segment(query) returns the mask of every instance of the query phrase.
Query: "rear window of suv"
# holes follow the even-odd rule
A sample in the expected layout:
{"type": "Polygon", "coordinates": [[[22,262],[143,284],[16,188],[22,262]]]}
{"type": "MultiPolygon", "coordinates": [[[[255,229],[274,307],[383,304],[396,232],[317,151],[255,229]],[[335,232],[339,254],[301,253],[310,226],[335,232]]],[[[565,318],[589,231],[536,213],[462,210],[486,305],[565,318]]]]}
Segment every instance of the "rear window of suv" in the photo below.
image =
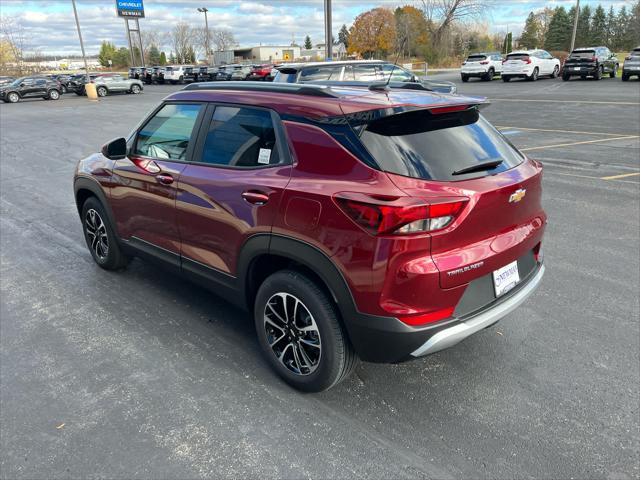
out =
{"type": "Polygon", "coordinates": [[[480,177],[504,171],[519,165],[524,158],[507,139],[503,136],[475,110],[441,114],[432,114],[426,110],[419,110],[389,116],[369,123],[361,135],[361,141],[383,170],[388,172],[410,177],[429,180],[454,181],[480,177]],[[500,165],[492,169],[460,174],[454,173],[477,165],[497,161],[503,161],[500,165]]]}
{"type": "Polygon", "coordinates": [[[595,50],[579,50],[581,51],[576,51],[572,52],[570,56],[571,58],[582,59],[591,59],[594,55],[595,57],[595,50]]]}
{"type": "Polygon", "coordinates": [[[467,59],[467,61],[472,62],[482,61],[486,60],[487,57],[484,55],[470,55],[467,59]]]}
{"type": "Polygon", "coordinates": [[[507,60],[521,60],[523,61],[528,59],[529,58],[529,54],[511,54],[507,55],[507,60]]]}

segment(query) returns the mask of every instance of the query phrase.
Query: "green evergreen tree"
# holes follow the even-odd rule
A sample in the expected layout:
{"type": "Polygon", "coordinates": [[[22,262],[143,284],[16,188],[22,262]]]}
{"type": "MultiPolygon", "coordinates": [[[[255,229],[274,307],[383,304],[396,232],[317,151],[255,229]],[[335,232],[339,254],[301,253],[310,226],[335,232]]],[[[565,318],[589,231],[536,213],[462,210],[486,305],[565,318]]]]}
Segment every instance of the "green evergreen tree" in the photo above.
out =
{"type": "Polygon", "coordinates": [[[109,67],[109,59],[115,64],[114,58],[116,55],[117,50],[114,44],[106,41],[102,41],[100,49],[98,56],[99,63],[104,67],[109,67]]]}
{"type": "Polygon", "coordinates": [[[628,25],[627,29],[627,33],[626,46],[629,51],[640,44],[640,0],[636,0],[636,3],[631,7],[631,11],[628,25]]]}
{"type": "MultiPolygon", "coordinates": [[[[156,65],[160,64],[161,57],[161,53],[159,51],[158,47],[154,45],[152,45],[149,50],[147,55],[148,57],[149,58],[145,59],[148,64],[152,65],[156,65]]],[[[166,57],[165,60],[166,62],[166,57]]]]}
{"type": "Polygon", "coordinates": [[[591,37],[590,25],[591,17],[591,10],[588,4],[581,8],[578,18],[578,21],[575,44],[575,48],[586,47],[593,46],[593,41],[591,37]]]}
{"type": "MultiPolygon", "coordinates": [[[[572,21],[564,7],[557,7],[550,22],[544,46],[546,50],[554,50],[567,51],[570,46],[572,31],[572,21]]],[[[572,10],[575,11],[575,6],[572,10]]]]}
{"type": "Polygon", "coordinates": [[[591,22],[590,29],[591,41],[594,46],[601,46],[606,44],[607,30],[607,22],[605,10],[603,9],[601,5],[598,5],[592,17],[591,22]]]}
{"type": "Polygon", "coordinates": [[[158,64],[162,66],[166,65],[167,63],[166,53],[163,51],[161,51],[159,59],[158,64]]]}
{"type": "Polygon", "coordinates": [[[130,54],[129,50],[125,47],[121,47],[121,48],[117,50],[114,56],[113,61],[114,66],[120,68],[126,68],[130,66],[130,54]]]}
{"type": "Polygon", "coordinates": [[[630,18],[625,5],[620,8],[616,20],[616,49],[620,49],[624,50],[628,48],[634,48],[627,46],[628,40],[627,36],[628,34],[629,18],[630,18]]]}
{"type": "Polygon", "coordinates": [[[512,33],[508,32],[504,39],[502,51],[506,54],[510,53],[512,50],[513,41],[512,40],[512,33]]]}
{"type": "Polygon", "coordinates": [[[616,37],[615,39],[616,25],[617,20],[613,6],[610,6],[609,12],[608,12],[606,20],[606,32],[605,43],[610,49],[615,50],[615,46],[616,37]]]}
{"type": "Polygon", "coordinates": [[[524,28],[519,41],[520,48],[534,48],[539,47],[538,43],[539,31],[539,27],[537,19],[533,12],[530,12],[526,20],[524,28]]]}
{"type": "Polygon", "coordinates": [[[311,39],[309,35],[308,34],[305,38],[304,43],[304,47],[306,50],[310,50],[314,47],[313,46],[311,39]]]}
{"type": "Polygon", "coordinates": [[[349,31],[345,23],[343,25],[340,30],[338,36],[339,42],[343,43],[346,49],[347,47],[348,49],[349,39],[349,31]]]}

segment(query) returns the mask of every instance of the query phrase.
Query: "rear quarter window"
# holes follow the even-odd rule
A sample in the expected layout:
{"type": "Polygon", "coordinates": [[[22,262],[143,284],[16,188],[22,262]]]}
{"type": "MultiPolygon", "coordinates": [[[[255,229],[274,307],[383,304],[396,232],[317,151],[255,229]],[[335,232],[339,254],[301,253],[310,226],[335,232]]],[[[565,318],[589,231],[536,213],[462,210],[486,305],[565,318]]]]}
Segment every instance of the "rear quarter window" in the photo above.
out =
{"type": "Polygon", "coordinates": [[[505,171],[519,165],[525,159],[514,146],[474,109],[469,111],[434,115],[425,110],[419,110],[395,115],[371,122],[363,131],[360,138],[365,147],[384,171],[410,177],[428,180],[453,181],[480,177],[505,171]],[[453,173],[475,165],[499,160],[503,162],[497,167],[490,170],[458,175],[453,173]]]}
{"type": "Polygon", "coordinates": [[[529,59],[529,54],[511,54],[507,56],[507,60],[526,60],[528,57],[529,59]]]}

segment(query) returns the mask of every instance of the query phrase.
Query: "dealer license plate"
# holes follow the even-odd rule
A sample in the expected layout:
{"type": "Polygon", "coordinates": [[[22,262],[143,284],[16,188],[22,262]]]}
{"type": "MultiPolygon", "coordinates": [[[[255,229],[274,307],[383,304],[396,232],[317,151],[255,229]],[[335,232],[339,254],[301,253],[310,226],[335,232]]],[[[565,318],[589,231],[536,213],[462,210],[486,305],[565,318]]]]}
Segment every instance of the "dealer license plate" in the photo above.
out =
{"type": "Polygon", "coordinates": [[[515,261],[493,272],[494,285],[496,297],[499,297],[506,293],[517,285],[520,280],[517,261],[515,261]]]}

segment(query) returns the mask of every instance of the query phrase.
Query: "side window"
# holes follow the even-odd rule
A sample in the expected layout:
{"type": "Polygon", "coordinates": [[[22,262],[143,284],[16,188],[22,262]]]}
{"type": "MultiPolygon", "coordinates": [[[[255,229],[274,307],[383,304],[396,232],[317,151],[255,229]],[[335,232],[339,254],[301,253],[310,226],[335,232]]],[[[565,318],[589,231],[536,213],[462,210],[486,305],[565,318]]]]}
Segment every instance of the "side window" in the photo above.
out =
{"type": "Polygon", "coordinates": [[[256,167],[283,163],[278,150],[275,131],[270,111],[248,108],[217,106],[214,111],[208,130],[201,157],[198,161],[214,165],[241,167],[256,167]]]}
{"type": "Polygon", "coordinates": [[[361,64],[359,65],[354,65],[353,68],[354,79],[357,81],[369,82],[379,80],[378,76],[376,75],[378,66],[374,65],[361,64]]]}
{"type": "Polygon", "coordinates": [[[342,68],[341,66],[320,66],[314,67],[304,68],[301,72],[299,81],[303,82],[308,81],[328,81],[332,80],[339,81],[342,68]]]}
{"type": "Polygon", "coordinates": [[[46,85],[46,80],[44,79],[37,79],[36,82],[36,86],[41,87],[46,85]]]}
{"type": "Polygon", "coordinates": [[[387,80],[387,79],[391,73],[391,81],[400,82],[410,82],[412,79],[412,74],[400,67],[388,64],[382,66],[382,70],[383,80],[387,80]]]}
{"type": "Polygon", "coordinates": [[[149,120],[139,132],[134,150],[135,154],[161,159],[172,160],[185,160],[187,150],[194,126],[201,108],[201,104],[166,104],[149,120]]]}
{"type": "Polygon", "coordinates": [[[30,86],[34,85],[34,79],[32,78],[25,78],[22,83],[25,85],[23,86],[30,86]]]}

